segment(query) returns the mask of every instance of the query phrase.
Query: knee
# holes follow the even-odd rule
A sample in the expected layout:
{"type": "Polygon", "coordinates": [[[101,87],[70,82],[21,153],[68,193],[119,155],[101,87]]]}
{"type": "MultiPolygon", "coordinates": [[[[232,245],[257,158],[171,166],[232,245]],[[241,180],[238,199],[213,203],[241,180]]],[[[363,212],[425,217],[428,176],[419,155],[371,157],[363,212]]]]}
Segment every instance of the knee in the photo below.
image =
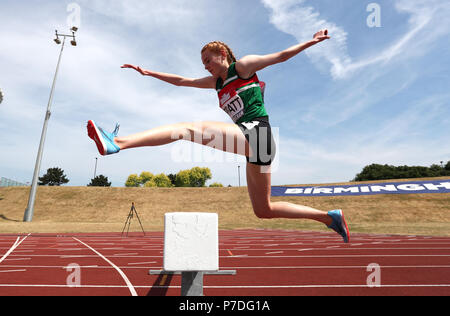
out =
{"type": "Polygon", "coordinates": [[[254,206],[253,210],[254,210],[255,215],[260,219],[270,219],[274,218],[273,215],[270,205],[266,205],[262,206],[254,206]]]}

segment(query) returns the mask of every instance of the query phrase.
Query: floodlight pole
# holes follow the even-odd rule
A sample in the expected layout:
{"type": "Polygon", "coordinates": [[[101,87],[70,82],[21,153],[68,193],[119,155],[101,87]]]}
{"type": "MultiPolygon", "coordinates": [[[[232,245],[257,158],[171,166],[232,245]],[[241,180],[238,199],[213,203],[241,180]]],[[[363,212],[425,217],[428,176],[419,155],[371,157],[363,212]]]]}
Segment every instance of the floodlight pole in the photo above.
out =
{"type": "Polygon", "coordinates": [[[239,187],[241,186],[240,181],[240,166],[238,166],[238,173],[239,187]]]}
{"type": "Polygon", "coordinates": [[[58,35],[64,37],[61,48],[55,73],[51,90],[48,104],[43,126],[42,131],[39,148],[36,160],[32,183],[29,198],[28,205],[25,211],[23,222],[31,222],[33,217],[37,186],[37,183],[39,175],[43,152],[44,146],[47,130],[48,124],[51,114],[51,109],[57,77],[64,48],[66,37],[72,37],[75,39],[74,35],[60,35],[56,32],[58,40],[58,35]]]}

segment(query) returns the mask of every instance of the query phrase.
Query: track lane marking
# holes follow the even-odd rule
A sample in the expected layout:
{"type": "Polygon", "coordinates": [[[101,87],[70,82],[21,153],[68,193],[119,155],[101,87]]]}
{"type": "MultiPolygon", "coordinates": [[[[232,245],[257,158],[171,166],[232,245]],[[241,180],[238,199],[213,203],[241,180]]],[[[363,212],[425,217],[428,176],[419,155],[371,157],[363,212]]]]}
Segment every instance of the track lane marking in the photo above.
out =
{"type": "Polygon", "coordinates": [[[21,240],[19,236],[13,245],[5,254],[1,259],[0,257],[0,263],[1,263],[17,248],[27,237],[31,235],[31,233],[30,233],[21,240]]]}
{"type": "Polygon", "coordinates": [[[18,270],[0,270],[0,273],[5,273],[20,272],[24,272],[28,270],[25,269],[22,269],[18,270]]]}
{"type": "MultiPolygon", "coordinates": [[[[223,285],[214,286],[210,285],[204,285],[204,288],[208,289],[252,289],[250,288],[258,289],[262,289],[266,288],[270,289],[275,288],[365,288],[374,289],[365,284],[346,285],[348,284],[340,285],[339,284],[333,285],[324,285],[318,284],[320,285],[237,285],[233,286],[223,285]]],[[[439,287],[450,288],[450,284],[391,284],[387,285],[380,285],[375,288],[418,288],[422,287],[426,288],[439,287]]],[[[0,284],[0,288],[5,287],[43,287],[66,288],[73,288],[73,286],[56,284],[0,284]]],[[[79,288],[125,288],[128,286],[122,285],[80,285],[79,288]]],[[[134,286],[139,289],[158,288],[178,289],[182,286],[176,285],[164,286],[146,285],[134,286]]]]}
{"type": "Polygon", "coordinates": [[[112,262],[96,250],[85,243],[74,237],[72,238],[77,241],[91,250],[103,259],[113,267],[121,276],[124,280],[131,293],[132,296],[138,296],[136,291],[134,287],[127,277],[119,267],[118,267],[112,262]]]}

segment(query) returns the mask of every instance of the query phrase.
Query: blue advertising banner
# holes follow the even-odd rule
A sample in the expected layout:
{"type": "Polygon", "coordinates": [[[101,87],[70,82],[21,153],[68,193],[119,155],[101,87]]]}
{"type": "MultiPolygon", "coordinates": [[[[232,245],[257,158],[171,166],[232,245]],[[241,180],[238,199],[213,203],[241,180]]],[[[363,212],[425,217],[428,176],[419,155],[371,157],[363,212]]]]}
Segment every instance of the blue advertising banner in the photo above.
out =
{"type": "Polygon", "coordinates": [[[310,187],[306,186],[302,187],[282,187],[272,186],[272,196],[350,196],[384,194],[408,194],[441,193],[450,193],[450,179],[448,180],[426,181],[396,182],[388,183],[369,183],[349,185],[325,186],[320,186],[310,187]]]}

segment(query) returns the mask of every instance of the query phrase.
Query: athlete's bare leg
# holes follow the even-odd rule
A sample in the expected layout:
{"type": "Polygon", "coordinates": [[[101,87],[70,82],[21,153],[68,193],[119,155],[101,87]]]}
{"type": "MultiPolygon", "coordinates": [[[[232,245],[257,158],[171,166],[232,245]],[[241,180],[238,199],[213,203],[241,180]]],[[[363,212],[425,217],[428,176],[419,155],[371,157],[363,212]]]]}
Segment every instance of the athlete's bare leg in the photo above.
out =
{"type": "Polygon", "coordinates": [[[250,152],[249,146],[242,132],[237,125],[220,122],[198,122],[196,123],[181,123],[159,127],[143,132],[123,137],[116,137],[114,140],[121,150],[132,148],[148,146],[158,146],[168,144],[180,140],[185,140],[208,146],[214,148],[227,152],[248,156],[250,152]]]}
{"type": "Polygon", "coordinates": [[[270,169],[261,171],[261,168],[271,168],[269,167],[263,167],[249,163],[247,163],[247,185],[254,212],[260,218],[282,218],[305,219],[309,219],[321,222],[328,226],[332,224],[332,218],[325,212],[309,207],[286,202],[270,202],[271,190],[271,176],[270,169]]]}

